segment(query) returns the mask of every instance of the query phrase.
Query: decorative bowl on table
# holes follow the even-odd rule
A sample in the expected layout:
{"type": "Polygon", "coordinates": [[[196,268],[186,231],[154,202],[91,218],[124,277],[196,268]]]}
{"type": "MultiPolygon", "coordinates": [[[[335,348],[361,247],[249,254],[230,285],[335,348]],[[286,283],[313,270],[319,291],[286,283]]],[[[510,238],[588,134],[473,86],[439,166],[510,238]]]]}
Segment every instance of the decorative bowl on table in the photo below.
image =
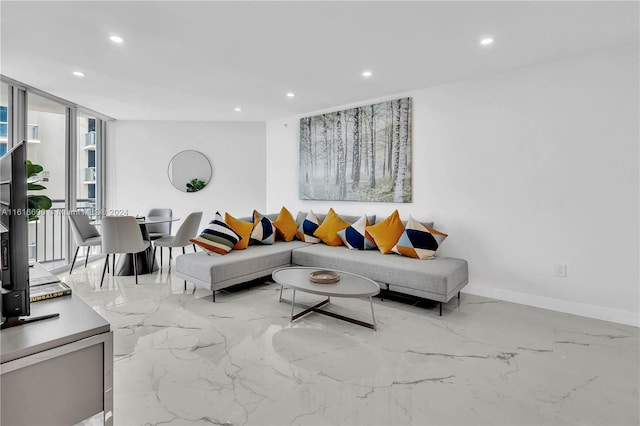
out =
{"type": "Polygon", "coordinates": [[[309,273],[309,277],[310,281],[321,284],[329,284],[338,282],[340,280],[340,276],[338,272],[327,270],[320,270],[309,273]]]}

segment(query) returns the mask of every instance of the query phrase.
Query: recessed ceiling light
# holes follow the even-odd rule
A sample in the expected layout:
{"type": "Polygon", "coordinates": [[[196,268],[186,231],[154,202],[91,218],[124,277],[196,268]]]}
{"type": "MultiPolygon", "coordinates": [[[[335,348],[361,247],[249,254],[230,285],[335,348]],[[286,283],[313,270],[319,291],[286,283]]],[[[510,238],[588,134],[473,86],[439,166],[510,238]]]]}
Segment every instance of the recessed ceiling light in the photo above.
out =
{"type": "Polygon", "coordinates": [[[494,41],[493,38],[485,38],[480,41],[480,43],[481,45],[486,46],[493,44],[494,41]]]}
{"type": "Polygon", "coordinates": [[[124,39],[118,36],[114,35],[109,37],[110,40],[115,43],[123,43],[124,39]]]}
{"type": "Polygon", "coordinates": [[[236,107],[234,110],[237,112],[241,112],[243,110],[239,107],[236,107]]]}
{"type": "Polygon", "coordinates": [[[363,77],[370,77],[372,76],[372,72],[367,70],[368,71],[363,71],[362,74],[363,77]]]}
{"type": "Polygon", "coordinates": [[[292,92],[290,92],[285,95],[290,98],[296,97],[294,96],[296,95],[292,92]]]}
{"type": "Polygon", "coordinates": [[[73,75],[79,77],[84,77],[85,75],[85,73],[79,71],[75,71],[74,70],[73,75]]]}

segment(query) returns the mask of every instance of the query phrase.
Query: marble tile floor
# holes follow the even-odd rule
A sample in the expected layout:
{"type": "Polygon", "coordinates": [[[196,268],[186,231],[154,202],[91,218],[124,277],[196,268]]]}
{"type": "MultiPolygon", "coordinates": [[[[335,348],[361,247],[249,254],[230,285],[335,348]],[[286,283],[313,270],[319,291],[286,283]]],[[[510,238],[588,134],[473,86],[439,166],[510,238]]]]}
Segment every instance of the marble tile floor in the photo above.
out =
{"type": "MultiPolygon", "coordinates": [[[[283,303],[278,303],[279,286],[271,282],[218,293],[213,304],[210,291],[188,285],[187,291],[166,265],[161,272],[141,276],[137,287],[132,277],[107,277],[102,289],[99,285],[102,262],[92,262],[87,269],[77,268],[72,275],[60,275],[78,295],[109,321],[114,331],[114,420],[116,425],[311,425],[639,425],[639,332],[637,328],[464,294],[459,309],[455,299],[444,308],[441,318],[436,310],[397,301],[374,299],[378,332],[313,312],[290,325],[290,291],[285,290],[283,303]]],[[[369,305],[365,300],[332,299],[332,310],[369,321],[369,305]]],[[[320,301],[319,297],[298,292],[296,302],[320,301]]]]}

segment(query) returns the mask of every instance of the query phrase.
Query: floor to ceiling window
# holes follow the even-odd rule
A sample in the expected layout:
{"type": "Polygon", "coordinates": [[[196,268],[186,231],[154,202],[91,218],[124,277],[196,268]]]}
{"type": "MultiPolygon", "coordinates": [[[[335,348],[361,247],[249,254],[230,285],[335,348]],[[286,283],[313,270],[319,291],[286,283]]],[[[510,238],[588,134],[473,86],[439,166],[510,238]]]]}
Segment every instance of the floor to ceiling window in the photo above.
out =
{"type": "Polygon", "coordinates": [[[32,178],[47,188],[39,191],[37,195],[47,195],[52,201],[52,208],[39,214],[38,219],[29,223],[29,247],[31,259],[51,269],[70,263],[71,255],[75,250],[75,243],[69,230],[68,213],[73,210],[82,210],[93,217],[101,207],[104,191],[102,174],[103,148],[102,142],[106,128],[106,117],[86,111],[74,104],[2,76],[0,107],[0,155],[21,141],[27,140],[27,157],[31,162],[42,166],[43,170],[32,178]]]}
{"type": "Polygon", "coordinates": [[[4,155],[7,151],[8,145],[8,92],[9,88],[7,84],[3,83],[0,83],[0,156],[4,155]]]}
{"type": "Polygon", "coordinates": [[[98,165],[96,161],[97,157],[98,142],[97,139],[99,119],[91,115],[79,111],[77,119],[77,136],[76,153],[77,163],[76,208],[84,210],[91,215],[95,215],[97,201],[97,197],[98,165]]]}
{"type": "Polygon", "coordinates": [[[38,194],[48,196],[52,201],[52,208],[40,214],[37,221],[30,222],[29,229],[29,239],[30,257],[40,262],[63,261],[66,256],[67,242],[65,236],[67,232],[67,221],[65,213],[66,198],[67,160],[65,156],[67,110],[66,106],[39,95],[27,92],[28,113],[27,120],[27,157],[32,163],[41,165],[43,170],[38,177],[41,184],[47,188],[38,194]]]}

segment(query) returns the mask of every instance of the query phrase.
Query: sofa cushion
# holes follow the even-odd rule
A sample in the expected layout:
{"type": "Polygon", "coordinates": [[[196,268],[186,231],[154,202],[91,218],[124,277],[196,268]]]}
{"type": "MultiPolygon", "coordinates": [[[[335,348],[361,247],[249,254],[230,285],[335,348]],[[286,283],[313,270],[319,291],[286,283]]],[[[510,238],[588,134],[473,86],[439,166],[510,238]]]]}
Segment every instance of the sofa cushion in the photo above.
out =
{"type": "MultiPolygon", "coordinates": [[[[344,220],[350,223],[354,223],[362,216],[352,215],[347,215],[341,214],[340,217],[344,220]]],[[[302,223],[302,222],[307,215],[307,212],[299,211],[296,217],[296,221],[299,227],[302,223]]],[[[369,224],[374,224],[376,221],[376,214],[372,215],[367,215],[367,219],[369,222],[369,224]]],[[[326,214],[315,214],[320,225],[326,217],[326,214]]]]}
{"type": "Polygon", "coordinates": [[[236,243],[233,248],[235,250],[247,249],[250,239],[251,233],[253,229],[253,222],[242,221],[234,217],[227,213],[225,213],[225,223],[238,234],[242,239],[236,243]]]}
{"type": "Polygon", "coordinates": [[[398,211],[396,210],[383,221],[374,225],[366,227],[366,231],[372,236],[381,253],[386,254],[391,253],[393,248],[396,244],[404,230],[398,211]]]}
{"type": "Polygon", "coordinates": [[[275,241],[275,228],[272,221],[268,218],[258,212],[259,211],[254,210],[253,217],[253,230],[251,234],[251,239],[263,244],[270,245],[275,241]]]}
{"type": "Polygon", "coordinates": [[[309,211],[309,212],[300,225],[297,231],[297,237],[302,241],[309,243],[319,243],[320,241],[319,237],[314,236],[314,232],[318,229],[319,225],[319,220],[315,215],[313,211],[309,211]]]}
{"type": "Polygon", "coordinates": [[[384,255],[377,251],[372,250],[364,251],[353,251],[343,246],[337,247],[332,247],[324,245],[315,245],[298,248],[292,252],[292,263],[301,266],[311,266],[346,271],[364,276],[380,283],[392,283],[399,287],[404,287],[416,290],[421,294],[434,300],[447,301],[454,292],[464,283],[468,280],[468,266],[465,260],[446,257],[438,258],[425,262],[410,258],[396,255],[384,255]]]}
{"type": "Polygon", "coordinates": [[[227,254],[241,238],[238,234],[229,227],[224,221],[220,213],[216,212],[214,219],[210,222],[200,235],[194,238],[190,239],[190,242],[200,247],[208,254],[227,254]]]}
{"type": "Polygon", "coordinates": [[[333,209],[331,208],[322,224],[316,230],[313,235],[321,239],[326,244],[330,246],[338,246],[343,244],[342,240],[337,233],[341,230],[347,228],[350,224],[337,215],[333,209]]]}
{"type": "Polygon", "coordinates": [[[273,222],[277,232],[281,239],[287,242],[291,241],[295,238],[297,230],[297,225],[295,220],[290,212],[283,206],[277,218],[273,222]]]}
{"type": "Polygon", "coordinates": [[[210,283],[213,289],[216,284],[224,282],[243,282],[242,277],[257,277],[261,272],[265,276],[269,275],[273,269],[291,265],[291,253],[293,249],[306,246],[303,242],[296,241],[288,242],[278,241],[271,245],[253,245],[246,250],[232,251],[223,256],[215,255],[207,256],[202,253],[190,253],[176,257],[176,268],[185,279],[196,279],[191,282],[210,283]]]}
{"type": "Polygon", "coordinates": [[[376,247],[374,240],[366,230],[366,228],[369,224],[366,216],[363,216],[348,227],[338,232],[338,236],[342,239],[344,245],[350,249],[361,250],[375,249],[376,247]]]}
{"type": "Polygon", "coordinates": [[[426,227],[414,219],[410,216],[404,230],[397,243],[391,251],[401,255],[419,259],[432,259],[440,245],[448,235],[434,229],[426,227]]]}

